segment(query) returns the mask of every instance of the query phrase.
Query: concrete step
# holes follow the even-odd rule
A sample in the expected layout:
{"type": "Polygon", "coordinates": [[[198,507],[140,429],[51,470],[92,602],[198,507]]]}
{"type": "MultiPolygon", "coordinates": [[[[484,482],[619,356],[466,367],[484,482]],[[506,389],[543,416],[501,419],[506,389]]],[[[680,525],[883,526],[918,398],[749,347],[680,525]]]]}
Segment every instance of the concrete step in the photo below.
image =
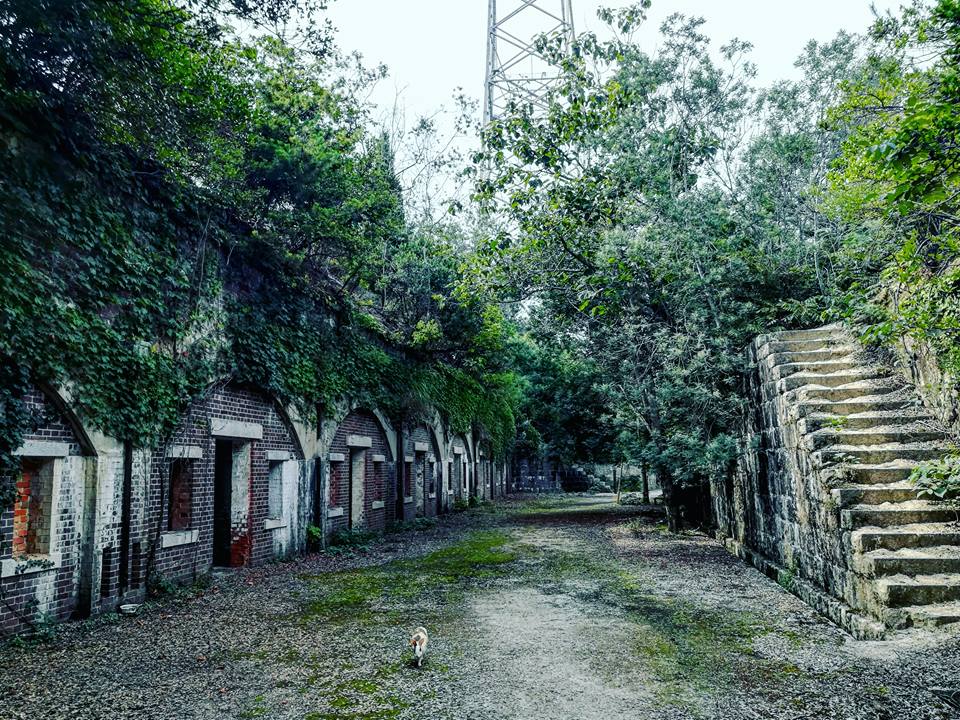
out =
{"type": "Polygon", "coordinates": [[[801,374],[816,376],[834,374],[853,371],[863,367],[853,360],[830,360],[828,361],[806,362],[794,361],[776,365],[771,369],[771,375],[776,381],[790,376],[801,374]]]}
{"type": "Polygon", "coordinates": [[[859,486],[872,485],[889,485],[902,482],[907,480],[918,463],[910,461],[900,460],[889,463],[881,464],[852,464],[841,468],[843,477],[842,484],[859,486]]]}
{"type": "Polygon", "coordinates": [[[890,443],[868,446],[846,445],[832,445],[812,454],[815,463],[819,461],[821,466],[838,463],[853,466],[864,464],[870,465],[891,463],[899,460],[918,461],[941,459],[950,449],[943,444],[909,443],[890,443]]]}
{"type": "Polygon", "coordinates": [[[899,575],[878,579],[877,584],[878,596],[881,602],[891,608],[960,601],[960,574],[944,573],[913,576],[899,575]]]}
{"type": "Polygon", "coordinates": [[[885,379],[880,371],[869,368],[862,368],[847,371],[828,373],[819,373],[801,372],[790,374],[776,382],[776,392],[781,393],[806,387],[815,388],[838,388],[842,386],[849,386],[864,381],[885,379]]]}
{"type": "Polygon", "coordinates": [[[803,420],[804,428],[803,432],[810,432],[822,429],[845,430],[860,430],[893,427],[901,428],[932,429],[939,429],[939,423],[930,415],[921,409],[906,408],[897,410],[877,411],[838,415],[826,413],[816,413],[806,415],[803,420]]]}
{"type": "Polygon", "coordinates": [[[960,622],[960,602],[950,602],[925,605],[904,607],[889,613],[897,619],[886,623],[892,627],[921,627],[930,628],[960,622]]]}
{"type": "Polygon", "coordinates": [[[913,500],[908,502],[888,503],[877,505],[856,505],[840,511],[841,528],[850,530],[869,527],[879,527],[888,528],[912,524],[939,523],[948,523],[957,519],[957,510],[945,505],[918,500],[913,500]]]}
{"type": "Polygon", "coordinates": [[[775,354],[792,353],[803,353],[815,351],[847,349],[851,347],[848,341],[841,338],[836,339],[826,338],[825,339],[803,340],[784,340],[772,339],[762,344],[758,353],[760,360],[775,354]]]}
{"type": "Polygon", "coordinates": [[[960,526],[952,521],[944,523],[909,524],[897,527],[865,527],[851,531],[850,539],[851,546],[855,552],[864,553],[881,549],[889,550],[929,548],[946,545],[960,545],[960,526]]]}
{"type": "Polygon", "coordinates": [[[876,550],[855,557],[855,571],[867,576],[874,577],[897,575],[909,576],[960,573],[960,546],[936,546],[935,547],[918,549],[908,548],[897,550],[876,550]]]}
{"type": "Polygon", "coordinates": [[[950,436],[943,431],[920,427],[905,426],[901,428],[882,428],[855,430],[844,430],[823,429],[807,434],[804,438],[804,446],[811,450],[819,449],[837,445],[842,446],[849,446],[868,447],[895,444],[906,444],[936,442],[949,440],[950,436]]]}
{"type": "Polygon", "coordinates": [[[831,339],[849,340],[850,335],[844,326],[838,323],[834,323],[819,328],[778,331],[768,335],[769,338],[784,341],[790,341],[817,340],[826,338],[831,339]]]}
{"type": "Polygon", "coordinates": [[[902,410],[915,410],[919,408],[919,401],[913,396],[901,393],[871,398],[834,401],[822,399],[801,400],[799,404],[801,413],[805,416],[816,415],[834,415],[844,417],[860,414],[867,414],[877,412],[892,412],[902,410]]]}
{"type": "Polygon", "coordinates": [[[848,508],[855,505],[880,505],[888,503],[895,503],[910,502],[917,499],[916,489],[913,484],[905,481],[891,484],[883,484],[850,486],[832,489],[831,493],[840,508],[848,508]]]}
{"type": "Polygon", "coordinates": [[[805,402],[821,400],[833,402],[846,401],[858,399],[866,403],[872,403],[876,400],[885,400],[884,396],[903,390],[904,386],[902,382],[893,378],[883,378],[881,379],[867,379],[849,383],[836,387],[807,387],[800,390],[799,402],[805,402]]]}
{"type": "Polygon", "coordinates": [[[823,349],[788,352],[771,353],[765,356],[765,361],[769,367],[778,367],[786,365],[802,363],[835,362],[846,362],[857,352],[857,348],[852,345],[838,345],[823,349]]]}

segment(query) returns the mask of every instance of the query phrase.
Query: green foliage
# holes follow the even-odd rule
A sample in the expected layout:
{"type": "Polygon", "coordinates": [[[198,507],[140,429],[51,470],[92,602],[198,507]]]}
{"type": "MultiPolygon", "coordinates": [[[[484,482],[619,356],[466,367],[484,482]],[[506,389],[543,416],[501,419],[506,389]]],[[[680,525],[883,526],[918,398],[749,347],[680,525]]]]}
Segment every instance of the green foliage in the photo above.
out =
{"type": "Polygon", "coordinates": [[[313,524],[308,524],[306,530],[308,548],[315,551],[321,547],[323,543],[323,531],[321,527],[313,524]]]}
{"type": "Polygon", "coordinates": [[[333,533],[330,545],[336,548],[352,549],[362,551],[366,551],[369,547],[370,543],[378,537],[378,533],[374,531],[361,529],[342,529],[333,533]]]}
{"type": "Polygon", "coordinates": [[[873,30],[874,47],[861,73],[844,87],[845,97],[830,113],[833,124],[851,129],[832,174],[827,204],[834,216],[844,222],[842,254],[854,258],[840,312],[864,326],[865,339],[879,343],[895,342],[905,337],[932,349],[944,370],[960,378],[960,306],[957,301],[960,278],[960,238],[957,234],[960,120],[957,101],[957,85],[960,74],[960,4],[954,0],[938,0],[928,5],[919,3],[879,19],[873,30]]]}
{"type": "Polygon", "coordinates": [[[170,0],[137,0],[122,4],[14,1],[6,5],[0,35],[0,144],[0,215],[6,231],[0,261],[0,464],[13,469],[12,453],[36,419],[28,417],[21,399],[31,385],[70,386],[72,405],[86,423],[121,439],[148,447],[170,432],[188,403],[213,381],[228,380],[261,388],[309,417],[348,394],[403,414],[396,398],[449,407],[459,431],[487,430],[501,452],[512,439],[515,398],[511,378],[493,357],[504,327],[489,304],[453,298],[460,239],[449,227],[409,227],[388,139],[367,131],[365,107],[356,94],[383,72],[352,69],[335,53],[317,0],[281,0],[262,6],[245,2],[176,4],[170,0]],[[302,36],[295,41],[263,28],[282,28],[294,14],[302,36]],[[249,28],[242,35],[229,29],[235,23],[249,28]]]}
{"type": "Polygon", "coordinates": [[[922,499],[960,503],[960,455],[949,455],[940,460],[922,463],[912,471],[909,480],[915,485],[918,497],[922,499]]]}
{"type": "Polygon", "coordinates": [[[774,326],[808,322],[822,314],[832,278],[817,264],[830,250],[816,229],[823,217],[815,193],[842,138],[820,126],[838,80],[849,75],[857,47],[849,36],[823,46],[810,44],[799,64],[808,72],[802,83],[782,83],[763,93],[753,87],[748,45],[734,41],[722,47],[717,62],[699,20],[673,15],[662,25],[658,54],[647,54],[630,35],[645,16],[646,2],[601,15],[610,25],[611,40],[582,35],[572,56],[562,57],[555,39],[543,39],[563,81],[543,114],[519,100],[485,130],[484,147],[475,159],[476,201],[494,220],[463,280],[467,292],[496,293],[504,302],[526,302],[524,328],[535,349],[517,348],[526,394],[518,447],[538,449],[560,462],[597,459],[648,463],[660,479],[670,505],[674,485],[702,486],[706,478],[725,475],[736,453],[734,438],[742,412],[740,377],[743,347],[756,335],[774,326]],[[758,131],[746,139],[742,128],[753,122],[758,131]]]}

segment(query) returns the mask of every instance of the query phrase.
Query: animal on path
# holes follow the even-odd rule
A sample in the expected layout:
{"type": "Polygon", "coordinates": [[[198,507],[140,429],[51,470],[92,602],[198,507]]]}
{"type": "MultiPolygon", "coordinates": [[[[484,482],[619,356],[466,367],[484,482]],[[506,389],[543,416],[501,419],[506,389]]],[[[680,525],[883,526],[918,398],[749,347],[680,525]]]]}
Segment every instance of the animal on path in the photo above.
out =
{"type": "Polygon", "coordinates": [[[426,629],[422,627],[417,627],[410,639],[410,644],[414,649],[414,653],[417,663],[417,667],[421,667],[428,641],[428,635],[426,629]]]}

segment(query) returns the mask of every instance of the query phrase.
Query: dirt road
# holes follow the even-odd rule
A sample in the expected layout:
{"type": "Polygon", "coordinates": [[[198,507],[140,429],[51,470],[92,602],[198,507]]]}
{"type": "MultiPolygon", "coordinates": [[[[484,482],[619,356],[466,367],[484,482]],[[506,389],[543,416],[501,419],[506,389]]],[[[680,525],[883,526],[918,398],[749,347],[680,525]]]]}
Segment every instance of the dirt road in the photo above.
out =
{"type": "Polygon", "coordinates": [[[204,590],[155,603],[137,617],[66,625],[50,642],[0,650],[0,719],[35,718],[289,718],[319,720],[408,718],[493,719],[737,718],[939,719],[954,717],[928,688],[960,683],[960,638],[950,633],[905,635],[886,642],[855,642],[780,587],[725,553],[715,541],[699,534],[670,535],[641,509],[615,507],[609,498],[551,498],[502,504],[447,518],[425,530],[391,535],[362,552],[321,556],[219,579],[204,590]],[[432,633],[427,660],[421,670],[411,666],[405,643],[411,629],[422,624],[432,633]]]}

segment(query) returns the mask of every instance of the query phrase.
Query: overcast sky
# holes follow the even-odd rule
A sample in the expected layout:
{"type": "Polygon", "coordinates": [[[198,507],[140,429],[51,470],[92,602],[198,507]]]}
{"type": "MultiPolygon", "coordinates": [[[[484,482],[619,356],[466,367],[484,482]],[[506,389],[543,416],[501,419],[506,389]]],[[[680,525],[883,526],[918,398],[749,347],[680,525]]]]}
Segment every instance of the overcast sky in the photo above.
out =
{"type": "MultiPolygon", "coordinates": [[[[442,105],[449,105],[455,89],[461,86],[468,95],[479,100],[483,93],[487,12],[487,0],[334,0],[328,14],[338,30],[336,39],[344,51],[359,50],[371,65],[382,61],[390,68],[390,78],[379,87],[373,98],[380,105],[392,105],[399,90],[408,118],[429,114],[442,105]]],[[[752,59],[758,66],[760,84],[795,76],[793,62],[809,39],[829,40],[841,29],[861,33],[869,27],[872,16],[868,0],[654,0],[646,28],[638,37],[655,50],[657,30],[663,19],[674,11],[706,18],[705,31],[716,47],[734,37],[753,43],[752,59]]],[[[618,7],[630,4],[629,0],[573,0],[576,31],[601,29],[595,13],[599,6],[618,7]]],[[[900,0],[874,0],[879,11],[897,7],[900,0]]],[[[517,7],[519,0],[500,0],[501,7],[517,7]]]]}

